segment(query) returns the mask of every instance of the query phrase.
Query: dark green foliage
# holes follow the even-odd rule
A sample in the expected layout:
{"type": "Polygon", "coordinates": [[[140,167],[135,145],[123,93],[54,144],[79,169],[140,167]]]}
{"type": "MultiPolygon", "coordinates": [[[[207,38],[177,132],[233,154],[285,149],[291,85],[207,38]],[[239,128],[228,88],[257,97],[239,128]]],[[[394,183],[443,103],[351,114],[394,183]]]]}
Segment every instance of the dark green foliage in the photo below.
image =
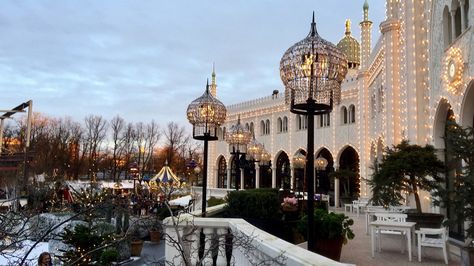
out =
{"type": "Polygon", "coordinates": [[[83,215],[82,219],[90,223],[97,218],[106,216],[107,206],[110,206],[112,199],[110,195],[104,190],[98,190],[93,188],[87,189],[81,188],[79,191],[73,190],[72,191],[73,198],[75,199],[72,205],[73,211],[77,213],[82,213],[83,215]]]}
{"type": "Polygon", "coordinates": [[[411,145],[406,139],[400,143],[392,148],[387,148],[386,153],[383,157],[381,163],[375,166],[374,173],[371,180],[369,180],[369,184],[372,188],[373,194],[372,200],[374,204],[386,206],[396,204],[403,198],[402,191],[406,191],[414,195],[417,209],[421,214],[421,203],[419,197],[418,191],[423,190],[430,191],[436,188],[442,179],[440,175],[444,170],[444,164],[437,158],[434,147],[430,145],[422,147],[418,145],[411,145]]]}
{"type": "MultiPolygon", "coordinates": [[[[331,212],[321,209],[315,209],[314,213],[315,233],[315,239],[337,239],[342,237],[344,241],[344,245],[348,240],[353,239],[355,235],[350,227],[354,224],[353,220],[343,214],[339,214],[331,212]]],[[[307,233],[308,218],[306,214],[298,223],[297,228],[301,232],[306,239],[307,233]]]]}
{"type": "Polygon", "coordinates": [[[233,191],[228,194],[226,198],[227,204],[225,208],[226,217],[252,218],[265,219],[278,219],[279,214],[280,204],[278,197],[278,189],[251,189],[247,190],[233,191]]]}
{"type": "Polygon", "coordinates": [[[103,251],[100,257],[100,265],[105,266],[113,265],[112,264],[112,262],[116,262],[118,260],[119,256],[119,255],[118,251],[114,248],[110,248],[103,251]]]}
{"type": "Polygon", "coordinates": [[[104,246],[108,243],[113,240],[113,228],[106,228],[106,226],[101,225],[91,226],[79,224],[72,229],[66,228],[64,232],[61,236],[64,243],[71,246],[71,249],[65,251],[62,257],[60,258],[63,263],[70,264],[78,260],[78,265],[88,265],[93,261],[97,261],[102,253],[100,249],[89,254],[87,253],[100,247],[104,246]]]}
{"type": "Polygon", "coordinates": [[[225,200],[224,199],[216,198],[212,196],[208,199],[207,204],[208,202],[208,207],[210,207],[218,205],[225,203],[225,200]]]}
{"type": "MultiPolygon", "coordinates": [[[[453,224],[466,221],[474,221],[474,131],[473,127],[464,128],[452,121],[448,121],[446,125],[446,140],[447,152],[451,157],[447,163],[449,168],[453,168],[447,171],[456,170],[456,175],[453,182],[447,187],[443,185],[438,186],[438,191],[434,194],[440,199],[435,201],[435,204],[445,207],[449,206],[450,210],[454,213],[456,218],[449,220],[449,224],[453,224]],[[456,165],[451,163],[457,161],[460,169],[456,169],[456,165]],[[459,163],[462,160],[464,164],[459,163]]],[[[474,223],[470,223],[466,230],[467,237],[474,238],[474,223]]]]}

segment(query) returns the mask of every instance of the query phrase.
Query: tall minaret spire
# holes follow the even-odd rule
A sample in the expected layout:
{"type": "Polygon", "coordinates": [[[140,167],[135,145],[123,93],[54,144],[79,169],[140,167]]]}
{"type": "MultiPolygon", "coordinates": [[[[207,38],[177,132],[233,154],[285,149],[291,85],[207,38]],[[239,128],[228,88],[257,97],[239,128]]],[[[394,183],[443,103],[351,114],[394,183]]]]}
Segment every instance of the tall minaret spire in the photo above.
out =
{"type": "Polygon", "coordinates": [[[371,33],[372,23],[369,19],[368,17],[369,9],[369,5],[367,0],[365,0],[363,7],[363,14],[364,20],[360,23],[361,31],[361,69],[363,70],[367,68],[368,66],[368,60],[370,55],[371,49],[371,33]]]}
{"type": "Polygon", "coordinates": [[[211,80],[210,91],[212,96],[217,97],[217,89],[216,80],[215,67],[215,63],[213,63],[213,69],[211,77],[212,77],[211,80]]]}

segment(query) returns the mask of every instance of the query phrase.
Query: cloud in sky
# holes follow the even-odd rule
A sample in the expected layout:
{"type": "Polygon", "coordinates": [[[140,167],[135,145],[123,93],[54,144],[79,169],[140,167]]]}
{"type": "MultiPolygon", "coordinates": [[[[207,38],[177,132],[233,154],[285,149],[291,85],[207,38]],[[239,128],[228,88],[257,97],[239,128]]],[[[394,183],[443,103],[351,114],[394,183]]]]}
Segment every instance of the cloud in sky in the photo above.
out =
{"type": "MultiPolygon", "coordinates": [[[[0,13],[0,93],[0,109],[10,109],[27,100],[32,99],[34,111],[57,117],[71,116],[75,121],[82,121],[88,114],[100,115],[109,120],[117,114],[129,122],[147,122],[153,119],[163,126],[171,120],[188,127],[185,115],[187,105],[202,94],[205,88],[206,79],[211,75],[213,61],[216,65],[219,100],[228,105],[269,95],[275,89],[284,91],[279,75],[279,62],[286,49],[307,35],[314,9],[319,35],[336,44],[343,36],[345,18],[352,19],[352,34],[359,38],[359,23],[362,18],[363,0],[301,1],[296,2],[280,0],[246,1],[242,0],[228,1],[154,1],[110,0],[20,1],[3,1],[0,13]]],[[[379,35],[378,26],[385,16],[385,1],[371,0],[370,5],[370,17],[373,22],[373,44],[379,35]]]]}

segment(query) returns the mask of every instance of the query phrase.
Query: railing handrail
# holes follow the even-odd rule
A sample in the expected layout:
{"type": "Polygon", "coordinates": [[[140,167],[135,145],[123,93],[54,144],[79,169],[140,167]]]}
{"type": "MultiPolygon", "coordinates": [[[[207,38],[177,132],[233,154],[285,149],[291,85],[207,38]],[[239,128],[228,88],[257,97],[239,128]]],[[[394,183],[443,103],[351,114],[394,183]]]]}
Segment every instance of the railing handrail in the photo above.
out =
{"type": "MultiPolygon", "coordinates": [[[[193,226],[199,228],[230,228],[232,232],[242,235],[250,240],[251,245],[262,253],[262,257],[275,258],[282,262],[281,265],[335,265],[333,266],[351,265],[334,261],[330,259],[283,240],[260,229],[254,226],[243,219],[237,218],[213,218],[211,217],[205,218],[193,216],[192,214],[182,214],[175,218],[179,229],[188,226],[193,226]]],[[[163,221],[164,227],[173,231],[173,222],[170,216],[163,221]]],[[[217,206],[213,206],[217,209],[222,208],[224,204],[217,206]]],[[[168,244],[166,248],[172,248],[168,244]]],[[[234,247],[235,249],[244,247],[234,247]]]]}

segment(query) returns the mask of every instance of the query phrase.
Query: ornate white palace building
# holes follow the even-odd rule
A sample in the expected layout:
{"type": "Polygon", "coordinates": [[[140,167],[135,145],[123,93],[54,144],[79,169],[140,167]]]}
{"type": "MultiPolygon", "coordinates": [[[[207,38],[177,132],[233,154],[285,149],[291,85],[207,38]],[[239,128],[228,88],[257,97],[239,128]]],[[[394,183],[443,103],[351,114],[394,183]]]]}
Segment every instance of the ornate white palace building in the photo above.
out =
{"type": "MultiPolygon", "coordinates": [[[[371,167],[374,161],[380,158],[385,147],[400,143],[402,139],[407,139],[413,144],[433,144],[439,153],[439,158],[444,159],[444,138],[446,121],[453,118],[462,126],[474,126],[474,13],[472,0],[386,0],[386,19],[379,25],[373,25],[370,20],[367,0],[363,6],[363,19],[359,24],[361,31],[360,42],[351,35],[350,21],[346,22],[345,36],[337,45],[345,54],[348,61],[348,72],[342,84],[341,101],[330,114],[315,116],[315,157],[324,157],[328,162],[327,167],[317,172],[317,191],[335,196],[349,194],[355,197],[370,197],[371,190],[364,180],[371,177],[371,167]],[[327,174],[335,169],[349,169],[359,174],[348,183],[331,180],[327,174]],[[379,27],[381,35],[372,45],[373,26],[379,27]]],[[[227,106],[227,119],[220,132],[219,140],[209,143],[208,187],[214,188],[235,188],[236,156],[231,154],[223,136],[240,117],[241,123],[253,132],[257,141],[263,144],[272,157],[269,165],[257,162],[240,164],[242,180],[238,186],[244,188],[267,187],[290,187],[294,190],[303,190],[304,170],[294,166],[293,157],[306,153],[307,121],[306,117],[291,113],[289,104],[285,102],[285,93],[274,91],[272,95],[227,106]]],[[[424,211],[431,207],[429,193],[422,194],[424,211]]],[[[211,93],[216,94],[215,72],[213,73],[211,93]]]]}

